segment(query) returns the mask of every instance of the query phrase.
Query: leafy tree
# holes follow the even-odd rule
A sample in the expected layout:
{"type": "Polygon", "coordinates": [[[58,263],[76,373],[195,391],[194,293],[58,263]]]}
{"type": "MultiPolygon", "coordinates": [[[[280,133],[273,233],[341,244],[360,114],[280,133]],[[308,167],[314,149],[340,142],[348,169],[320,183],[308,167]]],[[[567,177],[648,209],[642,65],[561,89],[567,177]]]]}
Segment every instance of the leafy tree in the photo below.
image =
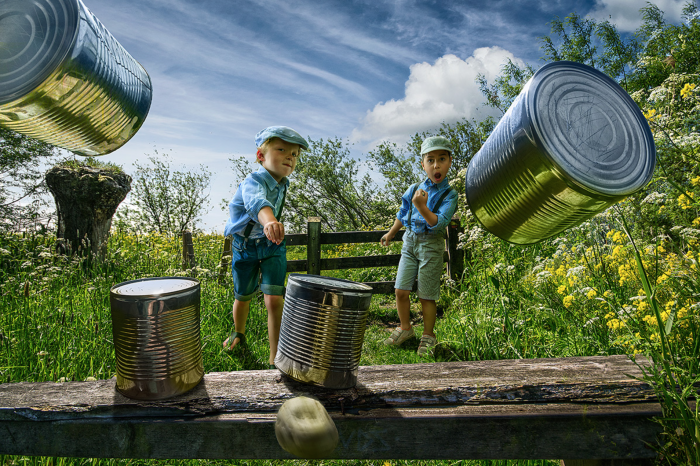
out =
{"type": "Polygon", "coordinates": [[[320,217],[325,227],[331,231],[359,230],[384,224],[393,214],[379,194],[379,189],[368,174],[359,176],[360,166],[358,161],[350,157],[350,151],[341,139],[309,140],[310,145],[308,151],[303,151],[293,174],[287,196],[284,217],[285,222],[291,224],[293,230],[301,231],[306,224],[307,218],[313,216],[320,217]]]}
{"type": "Polygon", "coordinates": [[[523,87],[536,70],[531,65],[527,64],[523,67],[520,66],[508,59],[501,67],[501,74],[495,79],[493,84],[489,84],[484,75],[477,75],[477,82],[482,93],[486,98],[488,106],[498,109],[504,114],[521,91],[523,87]]]}
{"type": "Polygon", "coordinates": [[[43,179],[43,172],[42,165],[50,162],[58,155],[53,146],[4,128],[0,127],[0,230],[9,230],[20,231],[40,220],[42,208],[48,207],[46,200],[40,196],[47,193],[47,189],[43,179]]]}
{"type": "Polygon", "coordinates": [[[197,171],[172,171],[167,154],[159,154],[156,150],[155,155],[148,156],[149,165],[133,164],[136,169],[131,194],[131,202],[136,209],[124,210],[119,216],[120,225],[131,222],[136,229],[142,231],[155,231],[162,234],[179,235],[186,229],[196,229],[196,223],[208,205],[208,189],[212,173],[202,164],[197,171]]]}

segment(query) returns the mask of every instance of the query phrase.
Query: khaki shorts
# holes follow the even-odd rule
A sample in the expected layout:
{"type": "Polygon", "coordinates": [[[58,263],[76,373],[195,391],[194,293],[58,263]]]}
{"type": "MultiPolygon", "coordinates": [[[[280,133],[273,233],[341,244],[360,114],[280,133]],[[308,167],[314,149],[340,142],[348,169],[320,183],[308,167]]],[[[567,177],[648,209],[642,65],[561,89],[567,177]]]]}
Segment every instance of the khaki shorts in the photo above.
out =
{"type": "Polygon", "coordinates": [[[439,234],[433,235],[421,234],[417,235],[409,230],[404,234],[402,251],[395,284],[395,289],[411,290],[416,279],[418,280],[418,298],[435,301],[439,300],[441,280],[443,269],[443,254],[445,250],[445,241],[444,236],[439,234]]]}

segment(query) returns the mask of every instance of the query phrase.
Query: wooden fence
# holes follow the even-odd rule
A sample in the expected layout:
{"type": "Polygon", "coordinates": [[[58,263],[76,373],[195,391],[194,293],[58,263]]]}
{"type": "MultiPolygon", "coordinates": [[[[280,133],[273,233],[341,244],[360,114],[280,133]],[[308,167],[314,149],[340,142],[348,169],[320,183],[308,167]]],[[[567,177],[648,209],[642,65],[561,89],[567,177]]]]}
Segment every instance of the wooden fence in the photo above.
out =
{"type": "MultiPolygon", "coordinates": [[[[323,270],[336,270],[375,267],[398,266],[401,254],[390,254],[371,256],[362,256],[321,259],[321,245],[353,243],[379,243],[381,238],[389,230],[379,231],[321,232],[321,217],[310,217],[307,222],[307,233],[285,235],[287,246],[307,245],[307,259],[287,261],[287,272],[305,272],[309,274],[320,275],[323,270]]],[[[463,231],[458,218],[453,218],[447,227],[446,246],[443,259],[447,264],[447,270],[451,279],[456,280],[461,278],[464,268],[464,251],[457,248],[459,234],[463,231]]],[[[226,237],[224,245],[224,250],[221,261],[219,280],[220,284],[230,272],[229,268],[231,255],[231,237],[226,237]]],[[[394,294],[394,281],[364,282],[373,288],[373,294],[394,294]]],[[[404,230],[398,232],[393,241],[402,241],[404,230]]]]}

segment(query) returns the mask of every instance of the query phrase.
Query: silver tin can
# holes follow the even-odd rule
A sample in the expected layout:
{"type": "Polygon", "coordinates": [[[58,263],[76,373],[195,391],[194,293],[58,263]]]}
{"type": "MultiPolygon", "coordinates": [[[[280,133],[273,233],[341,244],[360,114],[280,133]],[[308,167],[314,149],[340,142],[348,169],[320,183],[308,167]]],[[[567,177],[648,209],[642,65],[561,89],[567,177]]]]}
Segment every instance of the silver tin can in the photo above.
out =
{"type": "Polygon", "coordinates": [[[654,140],[647,122],[637,105],[615,81],[591,67],[577,63],[561,61],[544,65],[530,79],[467,168],[466,181],[466,196],[470,209],[486,230],[507,241],[517,244],[531,244],[556,235],[564,230],[578,225],[645,186],[651,180],[656,160],[654,140]]]}
{"type": "Polygon", "coordinates": [[[31,137],[86,156],[103,155],[118,149],[136,133],[143,123],[149,111],[152,95],[151,81],[145,70],[117,41],[80,0],[0,0],[0,117],[0,125],[31,137]]]}
{"type": "Polygon", "coordinates": [[[363,284],[336,278],[302,274],[289,274],[275,364],[278,369],[295,380],[329,388],[340,389],[353,387],[356,383],[368,313],[373,289],[363,284]]]}
{"type": "Polygon", "coordinates": [[[163,399],[184,393],[197,385],[204,375],[200,329],[200,283],[197,279],[174,277],[142,279],[121,283],[112,287],[110,291],[110,299],[117,370],[117,390],[128,397],[143,400],[163,399]]]}

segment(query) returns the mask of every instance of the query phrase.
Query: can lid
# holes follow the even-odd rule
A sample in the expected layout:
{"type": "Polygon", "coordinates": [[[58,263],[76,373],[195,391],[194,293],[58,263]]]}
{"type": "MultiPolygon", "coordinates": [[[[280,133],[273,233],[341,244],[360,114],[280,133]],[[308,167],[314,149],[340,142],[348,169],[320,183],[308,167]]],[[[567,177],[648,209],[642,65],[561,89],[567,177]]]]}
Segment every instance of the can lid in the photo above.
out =
{"type": "Polygon", "coordinates": [[[200,286],[200,282],[194,278],[176,277],[157,277],[155,278],[148,278],[125,282],[115,285],[110,290],[112,294],[124,296],[138,297],[154,297],[177,293],[200,286]]]}
{"type": "Polygon", "coordinates": [[[305,274],[289,274],[289,281],[293,281],[302,286],[307,286],[311,288],[327,291],[372,292],[372,287],[364,284],[348,280],[331,277],[305,274]]]}
{"type": "Polygon", "coordinates": [[[636,103],[614,80],[594,68],[579,63],[560,61],[545,65],[536,72],[528,85],[528,113],[532,121],[535,132],[547,156],[571,180],[598,193],[609,195],[629,195],[645,186],[651,179],[655,165],[655,150],[654,141],[648,123],[636,103]]]}
{"type": "Polygon", "coordinates": [[[61,63],[73,45],[78,32],[79,14],[78,0],[7,0],[0,3],[0,79],[0,105],[16,100],[30,92],[41,84],[61,63]]]}

